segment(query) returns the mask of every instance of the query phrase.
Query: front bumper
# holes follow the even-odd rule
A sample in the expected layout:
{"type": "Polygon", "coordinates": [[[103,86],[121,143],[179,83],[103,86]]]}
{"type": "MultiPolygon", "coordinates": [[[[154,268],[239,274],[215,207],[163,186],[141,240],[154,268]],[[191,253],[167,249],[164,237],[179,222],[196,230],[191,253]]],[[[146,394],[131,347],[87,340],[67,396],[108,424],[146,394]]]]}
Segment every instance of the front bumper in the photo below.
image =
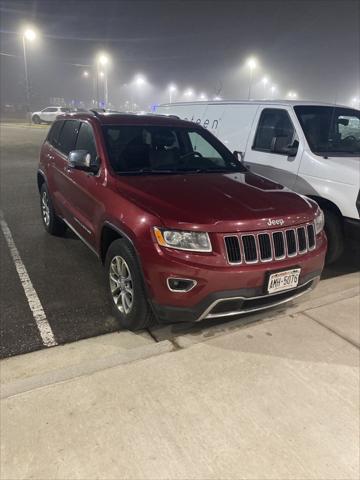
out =
{"type": "Polygon", "coordinates": [[[344,226],[345,236],[350,239],[355,240],[360,243],[360,219],[358,219],[344,218],[344,226]]]}
{"type": "Polygon", "coordinates": [[[229,316],[272,307],[290,300],[312,289],[317,283],[323,268],[327,244],[325,234],[321,233],[317,238],[316,249],[294,258],[285,258],[280,261],[254,264],[228,265],[225,260],[225,252],[215,248],[212,255],[195,255],[185,252],[169,251],[155,247],[148,249],[146,257],[147,261],[142,262],[146,286],[153,309],[160,322],[196,322],[208,318],[229,316]],[[277,271],[302,268],[298,286],[294,289],[274,294],[267,294],[265,287],[268,275],[277,271]],[[176,277],[196,280],[196,286],[187,292],[177,292],[169,290],[167,283],[168,277],[176,277]]]}
{"type": "Polygon", "coordinates": [[[232,316],[251,313],[280,305],[299,297],[313,290],[319,281],[321,272],[316,272],[304,278],[302,283],[293,289],[282,292],[276,294],[266,295],[260,293],[259,289],[241,289],[234,291],[227,291],[217,292],[208,296],[197,305],[191,308],[159,305],[153,303],[153,307],[156,314],[160,321],[165,322],[198,322],[207,319],[232,316]]]}

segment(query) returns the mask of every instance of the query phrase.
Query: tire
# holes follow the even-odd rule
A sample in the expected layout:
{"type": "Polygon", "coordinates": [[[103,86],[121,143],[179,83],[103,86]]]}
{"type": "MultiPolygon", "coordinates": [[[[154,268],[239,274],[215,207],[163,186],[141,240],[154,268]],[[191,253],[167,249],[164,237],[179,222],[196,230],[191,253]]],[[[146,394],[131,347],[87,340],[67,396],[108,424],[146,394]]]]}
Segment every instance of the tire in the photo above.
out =
{"type": "Polygon", "coordinates": [[[122,239],[118,239],[111,244],[107,252],[105,262],[105,274],[107,287],[113,311],[120,323],[121,327],[134,331],[147,328],[153,323],[154,317],[148,301],[143,279],[137,257],[133,250],[126,241],[122,239]]]}
{"type": "Polygon", "coordinates": [[[39,116],[38,115],[34,115],[32,118],[33,123],[38,124],[42,123],[41,122],[41,120],[39,116]]]}
{"type": "Polygon", "coordinates": [[[344,237],[343,226],[341,217],[332,211],[328,210],[323,210],[325,218],[325,225],[324,229],[327,236],[328,242],[328,248],[325,263],[329,265],[334,262],[342,255],[344,247],[344,237]]]}
{"type": "Polygon", "coordinates": [[[41,187],[40,194],[40,206],[42,219],[44,227],[47,232],[52,235],[59,236],[63,236],[66,230],[66,226],[62,220],[56,215],[48,190],[46,183],[44,182],[41,187]]]}

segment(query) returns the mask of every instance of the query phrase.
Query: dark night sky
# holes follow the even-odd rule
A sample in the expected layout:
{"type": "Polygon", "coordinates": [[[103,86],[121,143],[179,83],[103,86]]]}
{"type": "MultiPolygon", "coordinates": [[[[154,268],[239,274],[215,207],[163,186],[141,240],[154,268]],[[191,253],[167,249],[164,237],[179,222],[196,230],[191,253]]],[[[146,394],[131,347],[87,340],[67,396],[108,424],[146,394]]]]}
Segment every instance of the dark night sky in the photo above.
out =
{"type": "Polygon", "coordinates": [[[242,98],[246,96],[248,76],[242,67],[247,56],[256,55],[262,65],[254,80],[254,95],[262,96],[261,87],[257,83],[265,73],[278,85],[281,98],[291,89],[298,91],[302,98],[333,101],[348,103],[350,98],[359,94],[360,48],[360,2],[356,0],[250,1],[151,1],[26,0],[1,1],[1,52],[15,57],[1,56],[1,104],[22,101],[24,97],[21,39],[18,33],[24,23],[34,24],[41,32],[41,39],[29,48],[29,60],[34,103],[48,103],[50,96],[88,100],[91,96],[91,82],[81,77],[83,69],[69,64],[73,63],[90,64],[99,50],[106,50],[112,57],[109,85],[110,100],[117,104],[127,93],[120,87],[141,70],[156,88],[147,92],[146,102],[166,100],[158,92],[164,91],[168,82],[174,82],[182,89],[191,86],[198,91],[204,91],[213,96],[221,84],[223,98],[242,98]]]}

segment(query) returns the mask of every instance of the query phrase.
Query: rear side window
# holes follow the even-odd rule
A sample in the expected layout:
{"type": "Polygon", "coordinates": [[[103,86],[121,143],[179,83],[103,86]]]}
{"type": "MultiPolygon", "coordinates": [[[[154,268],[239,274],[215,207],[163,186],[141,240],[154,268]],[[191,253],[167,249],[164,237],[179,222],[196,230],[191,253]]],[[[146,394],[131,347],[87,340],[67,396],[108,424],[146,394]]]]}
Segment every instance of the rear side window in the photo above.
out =
{"type": "Polygon", "coordinates": [[[66,107],[61,107],[60,110],[62,112],[70,112],[70,108],[66,107]]]}
{"type": "Polygon", "coordinates": [[[58,148],[59,142],[59,135],[64,122],[62,121],[55,121],[52,125],[52,126],[49,132],[47,139],[50,144],[56,148],[58,148]]]}
{"type": "Polygon", "coordinates": [[[75,149],[76,140],[79,128],[80,122],[75,120],[68,120],[64,121],[64,125],[61,131],[58,146],[59,150],[66,155],[68,155],[70,151],[75,149]]]}
{"type": "MultiPolygon", "coordinates": [[[[254,141],[253,149],[268,152],[272,152],[275,141],[279,136],[281,139],[281,145],[289,145],[293,142],[295,130],[288,114],[286,110],[278,109],[264,109],[261,114],[254,141]]],[[[279,144],[279,138],[278,139],[278,146],[279,144]]]]}
{"type": "Polygon", "coordinates": [[[85,150],[91,154],[91,161],[95,159],[97,155],[95,141],[93,131],[90,125],[86,123],[81,123],[79,132],[76,143],[76,150],[85,150]]]}

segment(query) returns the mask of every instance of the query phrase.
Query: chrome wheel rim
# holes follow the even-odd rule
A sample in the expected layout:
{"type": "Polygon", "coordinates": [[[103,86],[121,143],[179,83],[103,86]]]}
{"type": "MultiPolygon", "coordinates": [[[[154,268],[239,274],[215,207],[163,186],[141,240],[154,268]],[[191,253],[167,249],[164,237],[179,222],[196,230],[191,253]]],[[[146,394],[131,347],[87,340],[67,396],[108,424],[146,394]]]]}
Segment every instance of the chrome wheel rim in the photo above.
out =
{"type": "Polygon", "coordinates": [[[43,220],[46,226],[49,226],[50,222],[50,214],[49,201],[48,196],[46,191],[44,191],[42,195],[41,202],[42,212],[43,220]]]}
{"type": "Polygon", "coordinates": [[[112,297],[115,305],[121,313],[128,314],[131,310],[133,305],[134,297],[133,282],[129,267],[123,257],[119,256],[115,256],[111,261],[109,271],[109,278],[112,297]]]}

